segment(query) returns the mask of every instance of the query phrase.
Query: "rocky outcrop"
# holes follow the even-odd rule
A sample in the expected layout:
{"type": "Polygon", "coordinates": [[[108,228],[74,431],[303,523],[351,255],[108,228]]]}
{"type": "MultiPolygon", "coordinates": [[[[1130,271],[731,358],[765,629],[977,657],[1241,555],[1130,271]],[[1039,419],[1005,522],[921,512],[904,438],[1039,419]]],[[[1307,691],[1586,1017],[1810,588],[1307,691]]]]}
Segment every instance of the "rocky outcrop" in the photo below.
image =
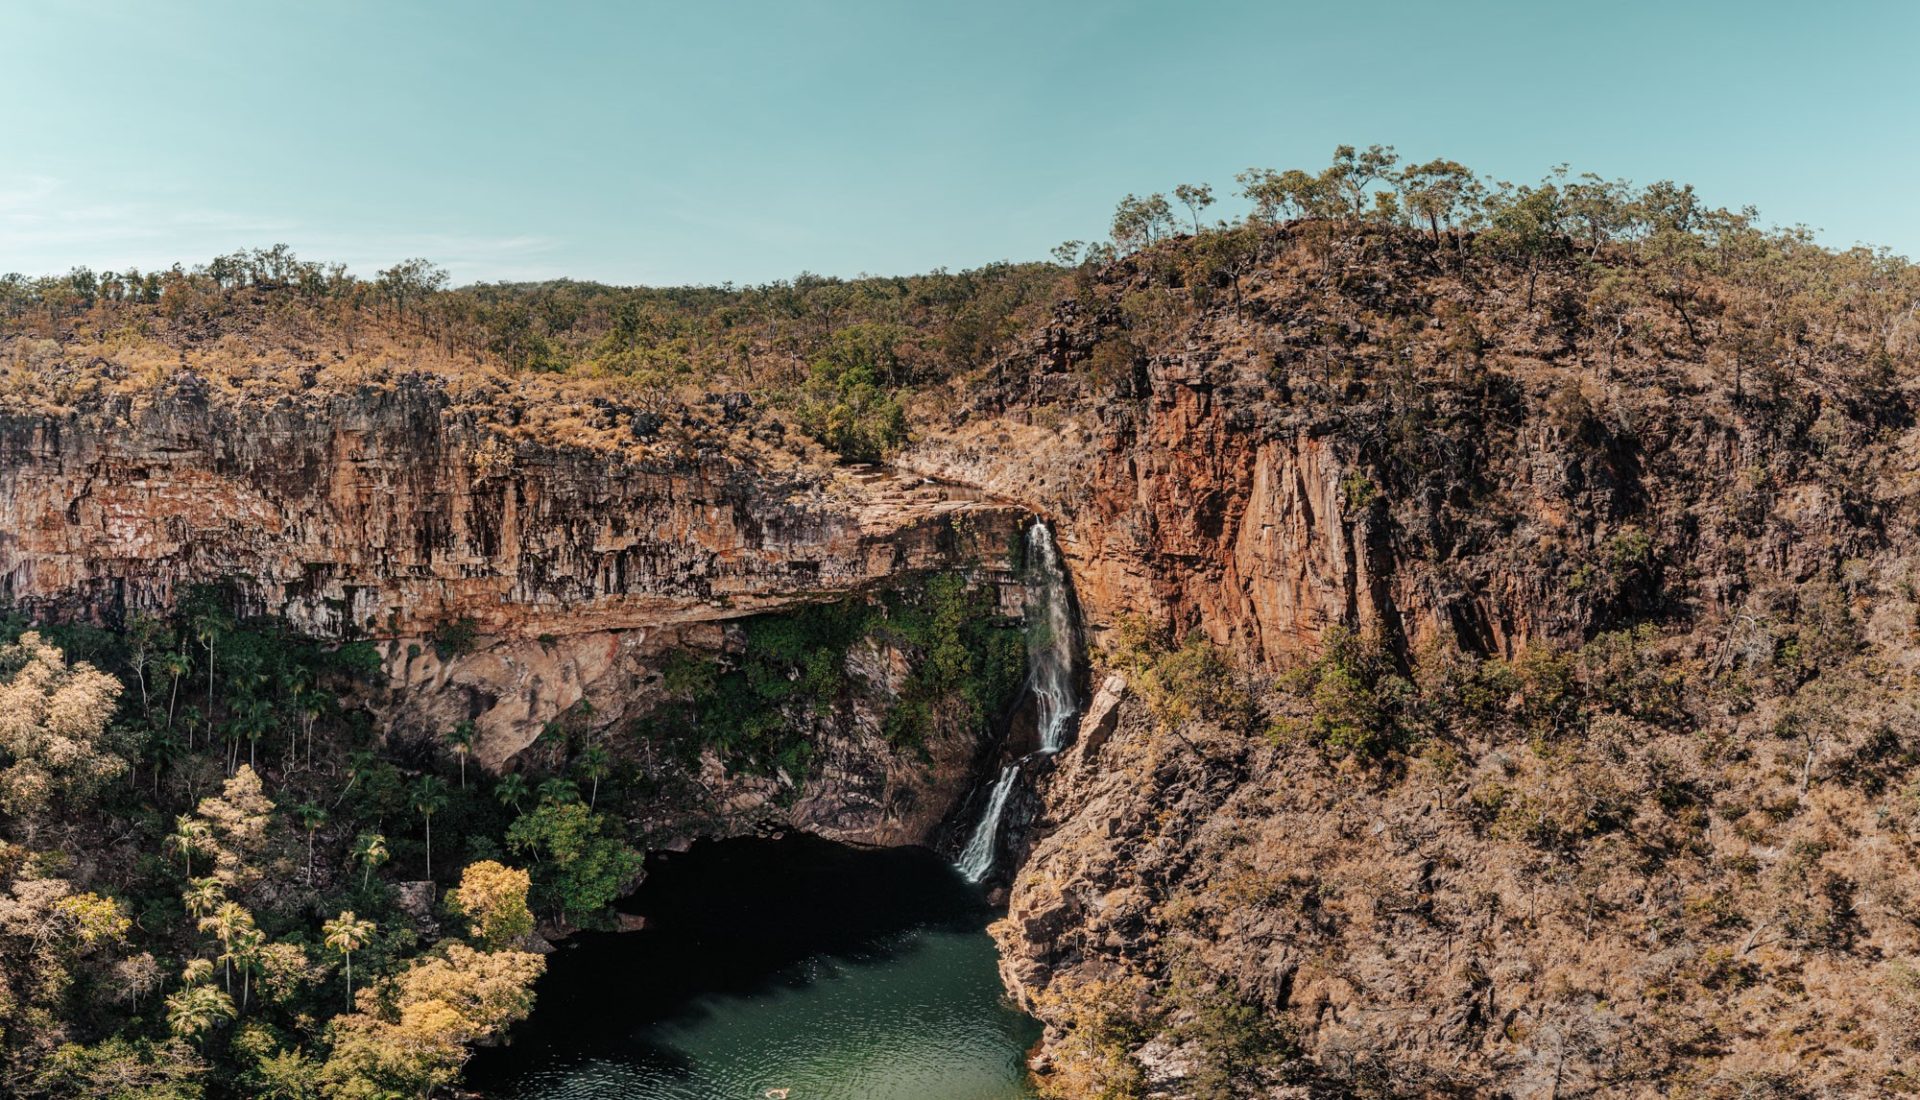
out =
{"type": "Polygon", "coordinates": [[[230,583],[244,609],[277,615],[317,637],[377,639],[388,664],[393,719],[401,729],[443,730],[464,718],[477,724],[476,760],[496,769],[526,747],[546,723],[589,697],[612,720],[644,710],[655,661],[670,648],[718,648],[725,620],[874,588],[916,571],[969,566],[1002,571],[1024,513],[976,493],[877,470],[851,471],[797,463],[743,438],[650,464],[592,448],[511,441],[484,411],[454,402],[438,380],[408,375],[394,384],[255,399],[218,393],[189,373],[150,393],[94,398],[64,412],[15,413],[0,419],[0,600],[37,611],[103,618],[168,607],[194,585],[230,583]]]}
{"type": "Polygon", "coordinates": [[[1578,320],[1586,286],[1567,286],[1560,317],[1400,256],[1349,265],[1315,254],[1314,270],[1254,274],[1236,308],[1169,309],[1179,321],[1156,330],[1123,321],[1161,290],[1146,261],[1117,277],[1117,309],[1073,303],[904,459],[914,470],[982,485],[1052,518],[1098,651],[1128,618],[1208,640],[1242,669],[1264,716],[1246,728],[1158,718],[1141,699],[1097,693],[1078,749],[1041,777],[1027,848],[996,931],[1007,988],[1048,1026],[1037,1060],[1057,1095],[1189,1094],[1208,1057],[1215,1072],[1238,1056],[1238,1094],[1306,1095],[1863,1095],[1902,1077],[1907,996],[1884,961],[1919,951],[1900,892],[1869,886],[1912,864],[1912,847],[1883,828],[1902,815],[1861,761],[1915,746],[1911,693],[1884,670],[1912,666],[1916,511],[1906,472],[1917,447],[1911,381],[1877,390],[1851,334],[1831,332],[1762,397],[1742,384],[1744,338],[1729,321],[1715,344],[1650,307],[1611,345],[1578,320]],[[1399,676],[1381,691],[1341,678],[1296,696],[1267,675],[1319,657],[1335,625],[1377,640],[1399,676]],[[1344,747],[1353,704],[1395,711],[1404,752],[1369,761],[1344,747]],[[1131,375],[1092,371],[1096,348],[1126,347],[1131,375]],[[1781,747],[1812,722],[1836,740],[1796,756],[1781,747]],[[1548,719],[1528,709],[1556,689],[1576,700],[1548,719]],[[1256,1046],[1284,1068],[1248,1069],[1256,1046]]]}
{"type": "Polygon", "coordinates": [[[259,401],[213,396],[189,374],[150,394],[104,398],[61,415],[16,415],[0,420],[0,597],[22,605],[109,613],[167,606],[186,586],[234,579],[248,603],[317,636],[421,636],[452,620],[469,619],[480,635],[521,638],[722,619],[867,586],[905,572],[974,560],[1000,561],[1019,514],[977,495],[876,472],[863,475],[758,461],[754,449],[711,450],[653,466],[586,448],[510,442],[472,414],[455,408],[432,379],[404,378],[396,386],[259,401]]]}

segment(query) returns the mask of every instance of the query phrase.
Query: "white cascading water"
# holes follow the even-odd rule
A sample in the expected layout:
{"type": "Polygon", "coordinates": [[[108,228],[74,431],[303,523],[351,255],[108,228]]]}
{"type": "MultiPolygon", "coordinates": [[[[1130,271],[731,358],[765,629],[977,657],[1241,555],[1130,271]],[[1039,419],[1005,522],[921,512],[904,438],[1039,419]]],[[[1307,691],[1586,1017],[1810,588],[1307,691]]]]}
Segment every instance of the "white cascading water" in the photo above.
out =
{"type": "Polygon", "coordinates": [[[955,866],[962,876],[970,882],[980,882],[992,868],[996,846],[998,826],[1020,771],[1021,764],[1017,762],[1006,767],[993,788],[984,813],[955,866]]]}
{"type": "MultiPolygon", "coordinates": [[[[1064,747],[1068,726],[1077,710],[1072,681],[1075,632],[1065,573],[1049,528],[1036,521],[1027,533],[1027,564],[1030,574],[1025,603],[1029,673],[1028,688],[1035,700],[1040,747],[1034,755],[1052,755],[1064,747]]],[[[969,882],[980,882],[992,871],[1001,821],[1027,756],[1006,767],[992,789],[984,811],[955,866],[969,882]]]]}
{"type": "Polygon", "coordinates": [[[1028,584],[1026,604],[1029,686],[1036,699],[1036,718],[1042,753],[1052,754],[1064,747],[1068,726],[1076,710],[1072,678],[1075,647],[1075,629],[1065,574],[1053,537],[1045,524],[1036,522],[1029,529],[1027,539],[1027,565],[1036,583],[1028,584]]]}

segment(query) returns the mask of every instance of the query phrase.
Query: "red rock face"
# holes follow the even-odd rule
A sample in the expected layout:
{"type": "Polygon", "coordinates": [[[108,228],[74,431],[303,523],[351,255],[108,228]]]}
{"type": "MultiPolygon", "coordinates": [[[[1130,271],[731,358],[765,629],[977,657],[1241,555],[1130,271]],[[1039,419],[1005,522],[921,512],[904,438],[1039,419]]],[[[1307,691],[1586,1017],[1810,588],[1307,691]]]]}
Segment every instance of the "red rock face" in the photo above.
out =
{"type": "Polygon", "coordinates": [[[615,716],[644,709],[646,671],[666,648],[717,648],[721,621],[862,590],[912,572],[975,565],[1001,570],[1024,513],[976,494],[881,473],[771,466],[717,450],[683,462],[643,465],[589,450],[512,443],[454,407],[433,384],[406,380],[396,387],[262,402],[214,397],[190,381],[141,397],[103,399],[61,415],[18,415],[0,422],[0,599],[32,609],[96,619],[167,607],[193,585],[231,581],[247,610],[277,614],[318,637],[371,637],[385,644],[396,724],[435,729],[467,717],[477,724],[476,761],[497,769],[533,740],[544,723],[588,696],[615,716]],[[470,653],[438,655],[430,640],[436,626],[471,619],[476,637],[470,653]]]}
{"type": "MultiPolygon", "coordinates": [[[[1206,392],[1170,379],[1163,399],[1152,402],[1134,423],[1094,425],[1064,434],[1021,424],[1010,416],[935,436],[907,457],[904,464],[933,476],[971,482],[1056,518],[1078,597],[1096,635],[1130,614],[1204,631],[1213,641],[1270,666],[1312,648],[1328,625],[1383,626],[1390,617],[1419,639],[1440,628],[1439,615],[1417,589],[1398,578],[1371,541],[1371,517],[1344,500],[1345,467],[1327,440],[1304,433],[1277,438],[1231,428],[1230,419],[1206,392]],[[1058,469],[1058,481],[1024,477],[1025,470],[1058,469]]],[[[1517,640],[1502,630],[1501,644],[1517,640]]]]}
{"type": "Polygon", "coordinates": [[[60,417],[15,417],[0,424],[0,599],[93,614],[166,607],[186,586],[234,578],[247,602],[323,637],[363,633],[418,635],[451,618],[468,617],[487,636],[520,637],[723,619],[865,586],[897,574],[977,559],[998,561],[1019,518],[1012,509],[960,493],[879,476],[860,483],[832,470],[774,472],[723,454],[671,465],[643,466],[591,451],[509,443],[458,413],[430,385],[403,383],[399,388],[262,404],[214,399],[180,385],[153,397],[107,400],[60,417]]]}

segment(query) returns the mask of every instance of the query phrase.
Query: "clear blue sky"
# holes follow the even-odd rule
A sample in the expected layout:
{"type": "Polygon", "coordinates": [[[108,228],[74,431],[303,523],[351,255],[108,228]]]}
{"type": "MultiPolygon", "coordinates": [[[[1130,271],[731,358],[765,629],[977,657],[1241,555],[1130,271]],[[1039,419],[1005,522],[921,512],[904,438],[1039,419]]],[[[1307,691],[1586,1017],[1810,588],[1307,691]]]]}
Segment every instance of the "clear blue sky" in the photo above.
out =
{"type": "Polygon", "coordinates": [[[153,266],[284,240],[306,257],[343,260],[363,272],[416,253],[442,262],[458,280],[571,276],[627,283],[762,281],[803,271],[896,273],[1044,256],[1062,238],[1098,236],[1117,197],[1203,180],[1225,193],[1238,169],[1321,165],[1335,144],[1383,142],[1421,159],[1444,154],[1499,178],[1535,178],[1555,162],[1643,181],[1666,176],[1696,183],[1710,200],[1821,228],[1831,244],[1876,243],[1920,257],[1920,6],[1912,0],[1712,0],[1069,3],[1053,0],[530,2],[348,0],[308,3],[17,0],[0,8],[0,272],[153,266]]]}

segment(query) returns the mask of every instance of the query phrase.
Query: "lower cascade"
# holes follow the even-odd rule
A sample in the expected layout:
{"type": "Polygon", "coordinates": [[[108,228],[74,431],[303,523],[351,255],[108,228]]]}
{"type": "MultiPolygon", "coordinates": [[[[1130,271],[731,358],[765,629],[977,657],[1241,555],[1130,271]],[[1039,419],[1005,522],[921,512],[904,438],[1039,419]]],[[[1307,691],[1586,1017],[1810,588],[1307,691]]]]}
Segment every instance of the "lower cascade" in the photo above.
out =
{"type": "Polygon", "coordinates": [[[1078,708],[1072,677],[1078,638],[1065,571],[1052,535],[1044,522],[1036,521],[1027,529],[1026,560],[1029,575],[1025,603],[1029,674],[1027,689],[1034,700],[1040,749],[1005,767],[992,789],[981,816],[954,866],[970,882],[981,882],[993,869],[1001,822],[1024,764],[1035,756],[1051,756],[1065,746],[1068,728],[1078,708]]]}
{"type": "Polygon", "coordinates": [[[1021,769],[1021,761],[1005,767],[993,788],[984,812],[955,866],[969,882],[980,882],[990,871],[993,864],[998,828],[1013,787],[1021,769]]]}

